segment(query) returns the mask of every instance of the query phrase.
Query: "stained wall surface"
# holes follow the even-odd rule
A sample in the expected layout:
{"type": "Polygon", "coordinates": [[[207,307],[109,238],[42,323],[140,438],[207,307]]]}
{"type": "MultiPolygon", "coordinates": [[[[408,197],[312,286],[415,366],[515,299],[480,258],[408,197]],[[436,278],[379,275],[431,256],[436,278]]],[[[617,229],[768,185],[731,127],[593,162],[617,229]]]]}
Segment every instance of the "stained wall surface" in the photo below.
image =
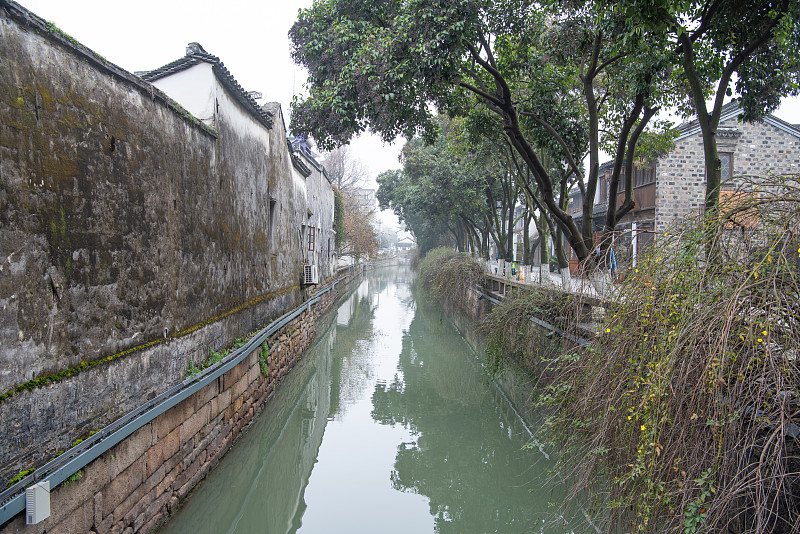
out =
{"type": "Polygon", "coordinates": [[[296,230],[310,210],[323,212],[333,193],[321,189],[319,209],[296,187],[282,119],[268,129],[257,123],[245,124],[246,114],[231,95],[220,91],[221,105],[213,127],[194,117],[153,85],[108,62],[16,4],[0,0],[0,297],[0,428],[0,488],[15,473],[49,457],[89,431],[97,429],[183,378],[189,365],[205,362],[210,349],[219,350],[302,301],[310,289],[302,285],[303,249],[296,230]]]}

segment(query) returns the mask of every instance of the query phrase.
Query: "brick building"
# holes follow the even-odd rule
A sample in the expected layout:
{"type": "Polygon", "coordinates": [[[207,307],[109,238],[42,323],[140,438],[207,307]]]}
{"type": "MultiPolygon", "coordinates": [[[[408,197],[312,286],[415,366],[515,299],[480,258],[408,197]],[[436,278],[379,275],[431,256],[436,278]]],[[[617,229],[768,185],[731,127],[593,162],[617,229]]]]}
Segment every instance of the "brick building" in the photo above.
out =
{"type": "MultiPolygon", "coordinates": [[[[636,207],[618,223],[615,249],[620,262],[629,266],[635,264],[637,254],[652,243],[655,236],[666,231],[670,226],[693,213],[700,213],[704,204],[705,192],[705,167],[702,137],[698,121],[694,120],[678,125],[678,135],[671,150],[649,167],[635,169],[633,191],[636,207]]],[[[722,164],[722,195],[735,187],[737,176],[796,175],[800,172],[800,125],[792,125],[770,114],[759,122],[739,122],[739,103],[735,101],[723,107],[717,138],[718,150],[722,164]]],[[[600,166],[600,178],[593,216],[595,229],[599,231],[605,225],[613,160],[600,166]]],[[[571,195],[568,211],[580,226],[582,218],[582,198],[579,190],[571,195]]],[[[620,176],[618,207],[624,198],[624,176],[620,176]]],[[[571,257],[571,270],[577,270],[577,259],[573,253],[571,257]]]]}

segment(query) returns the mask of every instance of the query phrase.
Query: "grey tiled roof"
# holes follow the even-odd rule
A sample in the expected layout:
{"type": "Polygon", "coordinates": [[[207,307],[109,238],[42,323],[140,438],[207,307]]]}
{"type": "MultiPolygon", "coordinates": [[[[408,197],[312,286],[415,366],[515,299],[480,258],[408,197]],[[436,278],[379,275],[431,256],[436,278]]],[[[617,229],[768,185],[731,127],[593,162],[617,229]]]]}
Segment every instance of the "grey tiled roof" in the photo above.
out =
{"type": "Polygon", "coordinates": [[[258,105],[251,95],[247,93],[235,79],[218,57],[208,53],[200,46],[196,45],[195,47],[190,46],[187,55],[157,69],[141,73],[140,77],[148,82],[152,82],[187,69],[199,63],[207,63],[212,65],[212,69],[217,78],[230,92],[237,101],[260,123],[268,129],[272,129],[273,121],[273,115],[267,110],[258,105]]]}
{"type": "MultiPolygon", "coordinates": [[[[722,106],[721,112],[721,116],[725,116],[731,112],[740,109],[739,100],[735,99],[730,102],[722,106]]],[[[699,127],[699,121],[695,118],[685,122],[677,126],[678,131],[682,133],[697,127],[699,127]]]]}
{"type": "MultiPolygon", "coordinates": [[[[791,124],[769,113],[763,117],[763,121],[789,133],[800,138],[800,128],[796,125],[791,124]]],[[[699,130],[699,123],[697,119],[695,119],[685,122],[678,126],[679,135],[679,139],[687,135],[699,130]]],[[[740,104],[737,98],[722,106],[721,114],[721,118],[730,117],[740,110],[740,104]]],[[[718,132],[722,136],[736,133],[729,129],[723,133],[724,125],[718,132]]]]}

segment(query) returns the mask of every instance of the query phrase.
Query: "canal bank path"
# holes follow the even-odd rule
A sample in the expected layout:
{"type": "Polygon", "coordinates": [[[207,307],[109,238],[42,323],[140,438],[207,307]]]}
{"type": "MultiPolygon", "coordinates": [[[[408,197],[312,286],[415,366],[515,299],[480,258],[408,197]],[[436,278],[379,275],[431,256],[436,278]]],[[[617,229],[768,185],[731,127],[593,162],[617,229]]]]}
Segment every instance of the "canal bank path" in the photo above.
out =
{"type": "Polygon", "coordinates": [[[417,300],[407,266],[382,268],[369,275],[321,326],[323,332],[274,394],[254,424],[160,532],[164,534],[239,533],[518,533],[563,531],[551,523],[559,510],[548,503],[556,499],[545,481],[550,462],[537,448],[526,447],[530,439],[527,428],[482,371],[480,362],[443,312],[423,299],[417,300]]]}

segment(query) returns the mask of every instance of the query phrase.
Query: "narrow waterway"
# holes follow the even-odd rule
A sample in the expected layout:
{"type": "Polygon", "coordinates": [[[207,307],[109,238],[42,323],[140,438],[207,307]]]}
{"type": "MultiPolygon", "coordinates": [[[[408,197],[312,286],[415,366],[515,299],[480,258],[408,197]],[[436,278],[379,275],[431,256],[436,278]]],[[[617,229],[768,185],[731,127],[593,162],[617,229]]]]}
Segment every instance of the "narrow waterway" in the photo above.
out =
{"type": "Polygon", "coordinates": [[[521,533],[549,531],[545,524],[556,513],[547,503],[553,498],[544,481],[549,462],[539,450],[524,447],[530,438],[525,426],[497,389],[487,379],[470,348],[442,313],[430,305],[417,304],[412,294],[409,271],[399,266],[373,272],[335,312],[327,329],[274,394],[261,416],[163,529],[161,533],[404,533],[521,533]]]}

